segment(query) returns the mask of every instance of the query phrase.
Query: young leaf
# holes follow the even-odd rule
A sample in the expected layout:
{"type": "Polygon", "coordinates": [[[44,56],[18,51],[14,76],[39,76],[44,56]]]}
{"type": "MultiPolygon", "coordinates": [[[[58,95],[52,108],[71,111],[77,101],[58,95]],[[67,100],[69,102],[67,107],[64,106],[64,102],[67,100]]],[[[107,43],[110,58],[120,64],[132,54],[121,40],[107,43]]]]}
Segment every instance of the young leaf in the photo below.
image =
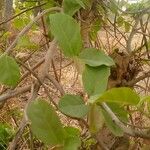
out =
{"type": "Polygon", "coordinates": [[[69,116],[78,118],[82,118],[86,116],[88,112],[88,106],[84,104],[84,102],[81,97],[74,95],[64,95],[60,100],[58,106],[60,110],[61,111],[65,114],[69,116]]]}
{"type": "Polygon", "coordinates": [[[63,51],[64,55],[69,57],[78,56],[82,47],[82,42],[80,32],[80,28],[78,23],[70,16],[66,14],[61,13],[58,13],[50,15],[50,21],[51,31],[54,36],[58,42],[59,44],[59,45],[63,51]]]}
{"type": "Polygon", "coordinates": [[[122,87],[118,88],[113,88],[103,93],[96,102],[117,102],[122,104],[126,104],[137,105],[140,100],[140,98],[137,93],[133,90],[129,88],[125,87],[122,87]]]}
{"type": "Polygon", "coordinates": [[[104,123],[104,119],[103,115],[101,111],[101,108],[95,104],[92,104],[90,107],[89,115],[88,116],[89,128],[91,133],[95,134],[97,132],[103,127],[104,123]]]}
{"type": "Polygon", "coordinates": [[[105,122],[110,131],[116,136],[123,136],[123,132],[122,129],[115,124],[112,119],[109,115],[105,110],[102,110],[103,115],[105,120],[105,122]]]}
{"type": "Polygon", "coordinates": [[[110,66],[115,65],[114,61],[102,51],[98,50],[94,48],[88,48],[84,49],[81,53],[79,57],[86,63],[84,64],[88,64],[90,66],[95,67],[103,65],[110,66]]]}
{"type": "Polygon", "coordinates": [[[82,76],[83,83],[85,91],[90,95],[99,95],[105,91],[107,87],[108,78],[110,74],[110,69],[109,67],[102,65],[104,66],[95,67],[91,67],[87,65],[86,64],[85,69],[82,76]]]}
{"type": "Polygon", "coordinates": [[[31,127],[33,134],[43,142],[48,145],[52,146],[59,145],[63,145],[65,137],[64,136],[64,130],[60,121],[55,111],[52,106],[47,103],[46,101],[39,99],[35,101],[34,101],[28,106],[27,111],[27,115],[29,119],[31,122],[31,127]]]}
{"type": "Polygon", "coordinates": [[[15,60],[11,57],[5,54],[4,54],[0,56],[0,83],[10,86],[15,86],[19,80],[20,78],[20,72],[19,67],[15,60]]]}
{"type": "Polygon", "coordinates": [[[64,0],[63,3],[64,13],[69,14],[67,15],[73,16],[81,7],[85,8],[85,6],[83,2],[81,1],[83,0],[73,0],[75,1],[69,0],[64,0]]]}

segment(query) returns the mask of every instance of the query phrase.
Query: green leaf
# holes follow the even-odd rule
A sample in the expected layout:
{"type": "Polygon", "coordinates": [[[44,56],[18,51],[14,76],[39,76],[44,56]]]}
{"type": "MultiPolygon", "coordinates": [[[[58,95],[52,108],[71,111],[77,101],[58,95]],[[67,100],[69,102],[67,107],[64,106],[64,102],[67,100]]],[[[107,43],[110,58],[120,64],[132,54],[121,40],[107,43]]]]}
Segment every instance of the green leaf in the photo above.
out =
{"type": "Polygon", "coordinates": [[[131,26],[129,22],[125,21],[124,23],[125,31],[128,32],[130,31],[131,26]]]}
{"type": "Polygon", "coordinates": [[[70,16],[62,13],[58,13],[50,15],[50,21],[51,31],[54,36],[58,42],[59,45],[63,51],[64,55],[69,57],[78,56],[82,47],[82,42],[80,32],[80,27],[78,23],[70,16]]]}
{"type": "Polygon", "coordinates": [[[90,66],[95,67],[103,65],[110,66],[115,65],[114,61],[102,51],[98,50],[94,48],[88,48],[84,49],[81,53],[79,57],[86,63],[84,64],[88,64],[90,66]]]}
{"type": "Polygon", "coordinates": [[[124,18],[120,16],[117,18],[117,23],[119,27],[123,26],[124,22],[124,18]]]}
{"type": "Polygon", "coordinates": [[[143,104],[147,103],[147,109],[150,114],[150,96],[144,96],[140,101],[138,105],[138,107],[140,110],[143,106],[145,109],[145,105],[143,104]]]}
{"type": "Polygon", "coordinates": [[[105,121],[106,124],[109,130],[116,136],[123,136],[123,132],[121,128],[115,124],[110,116],[106,111],[102,109],[103,114],[105,121]]]}
{"type": "Polygon", "coordinates": [[[78,150],[81,145],[81,141],[79,137],[75,136],[76,137],[71,137],[66,139],[65,142],[63,150],[78,150]]]}
{"type": "Polygon", "coordinates": [[[53,146],[59,145],[63,145],[65,137],[64,136],[64,130],[60,121],[55,111],[52,106],[47,103],[46,101],[39,99],[34,101],[28,106],[27,111],[27,115],[29,119],[31,122],[31,127],[33,134],[43,142],[48,145],[53,146]]]}
{"type": "Polygon", "coordinates": [[[20,78],[20,72],[19,67],[15,60],[11,57],[5,54],[4,54],[0,56],[0,83],[10,86],[15,86],[18,82],[20,78]]]}
{"type": "Polygon", "coordinates": [[[82,118],[86,116],[88,112],[88,106],[84,104],[84,102],[81,97],[74,95],[64,95],[60,100],[58,106],[60,110],[60,111],[69,116],[78,118],[82,118]]]}
{"type": "Polygon", "coordinates": [[[111,0],[110,2],[109,0],[108,6],[112,12],[112,13],[117,14],[118,12],[118,6],[117,1],[113,0],[111,0]]]}
{"type": "Polygon", "coordinates": [[[123,104],[126,104],[137,105],[140,100],[140,98],[137,93],[133,90],[129,88],[125,87],[122,87],[118,88],[113,88],[103,93],[96,102],[115,102],[123,104]]]}
{"type": "Polygon", "coordinates": [[[92,23],[90,30],[90,37],[94,42],[96,40],[98,31],[101,29],[102,24],[102,20],[98,18],[97,20],[92,23]]]}
{"type": "Polygon", "coordinates": [[[79,137],[80,136],[80,132],[79,129],[69,126],[66,126],[65,128],[64,126],[65,132],[66,137],[73,137],[78,136],[79,137]]]}
{"type": "Polygon", "coordinates": [[[128,115],[127,111],[125,111],[124,107],[121,105],[117,103],[109,102],[107,104],[117,117],[122,121],[127,123],[128,121],[128,115]]]}
{"type": "Polygon", "coordinates": [[[79,129],[75,128],[70,126],[71,127],[64,127],[65,131],[65,134],[67,138],[66,138],[64,146],[64,150],[78,150],[79,146],[80,148],[81,142],[80,137],[80,133],[79,129]]]}
{"type": "Polygon", "coordinates": [[[75,0],[81,7],[85,9],[85,5],[83,1],[85,0],[75,0]]]}
{"type": "Polygon", "coordinates": [[[91,67],[87,65],[86,64],[85,69],[82,76],[83,83],[85,91],[90,95],[99,95],[105,91],[107,87],[108,79],[108,78],[110,74],[110,68],[106,66],[102,65],[104,66],[95,67],[91,67]]]}
{"type": "Polygon", "coordinates": [[[23,20],[22,17],[17,17],[15,20],[14,18],[13,25],[15,28],[20,30],[21,29],[27,25],[29,23],[30,19],[26,17],[23,17],[23,20]]]}
{"type": "Polygon", "coordinates": [[[64,13],[69,14],[67,15],[73,16],[81,7],[85,8],[85,7],[84,3],[80,0],[72,0],[74,1],[70,0],[64,0],[63,3],[64,13]]]}
{"type": "Polygon", "coordinates": [[[30,40],[29,36],[25,35],[23,36],[19,39],[17,46],[17,49],[24,48],[30,49],[34,49],[38,48],[38,45],[30,40]]]}
{"type": "Polygon", "coordinates": [[[104,123],[104,119],[103,115],[101,111],[102,111],[100,107],[95,104],[92,104],[90,107],[90,109],[88,117],[89,128],[90,132],[94,134],[99,131],[101,131],[99,130],[103,127],[104,123]]]}

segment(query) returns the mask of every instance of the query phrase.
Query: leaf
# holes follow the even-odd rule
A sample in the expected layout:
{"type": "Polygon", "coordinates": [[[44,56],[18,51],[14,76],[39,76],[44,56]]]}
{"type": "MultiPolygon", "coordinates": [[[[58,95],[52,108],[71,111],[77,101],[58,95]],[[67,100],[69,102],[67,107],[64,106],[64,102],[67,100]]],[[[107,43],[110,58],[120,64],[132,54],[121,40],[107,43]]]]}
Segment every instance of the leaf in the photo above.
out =
{"type": "Polygon", "coordinates": [[[63,3],[64,13],[69,14],[67,15],[73,16],[81,7],[85,8],[85,6],[83,2],[81,1],[83,0],[73,0],[75,1],[69,0],[64,0],[63,3]]]}
{"type": "Polygon", "coordinates": [[[86,63],[84,64],[88,64],[90,66],[95,67],[103,65],[110,66],[115,65],[114,61],[102,51],[98,50],[94,48],[88,48],[84,49],[81,53],[79,57],[86,63]]]}
{"type": "Polygon", "coordinates": [[[83,1],[85,0],[75,0],[81,7],[85,9],[85,5],[83,1]]]}
{"type": "Polygon", "coordinates": [[[17,45],[17,49],[23,48],[34,49],[38,48],[38,45],[30,40],[29,36],[26,35],[22,36],[19,40],[17,45]]]}
{"type": "Polygon", "coordinates": [[[112,0],[107,4],[110,6],[108,6],[112,12],[112,13],[117,14],[118,12],[118,6],[117,1],[113,0],[112,0]]]}
{"type": "Polygon", "coordinates": [[[71,16],[61,13],[58,13],[50,15],[50,21],[51,31],[54,36],[58,42],[59,45],[63,51],[64,55],[69,57],[78,56],[82,47],[82,42],[80,33],[80,29],[79,25],[71,16]]]}
{"type": "Polygon", "coordinates": [[[96,102],[115,102],[123,104],[126,104],[137,105],[140,100],[140,99],[137,93],[133,90],[129,88],[125,87],[122,87],[118,88],[113,88],[103,93],[96,102]]]}
{"type": "Polygon", "coordinates": [[[80,132],[79,129],[69,126],[66,126],[65,128],[64,126],[65,132],[66,137],[73,137],[78,136],[79,137],[80,136],[80,132]]]}
{"type": "Polygon", "coordinates": [[[117,117],[122,121],[127,123],[128,121],[128,115],[127,111],[125,111],[124,107],[121,105],[117,103],[109,102],[107,104],[117,117]]]}
{"type": "Polygon", "coordinates": [[[90,107],[90,109],[88,117],[89,129],[91,133],[95,134],[97,132],[103,127],[104,123],[104,119],[103,115],[101,111],[101,109],[98,105],[94,104],[93,103],[90,107]]]}
{"type": "Polygon", "coordinates": [[[110,68],[106,66],[102,65],[104,66],[95,67],[91,67],[87,65],[86,64],[85,69],[82,76],[83,83],[85,91],[91,96],[92,95],[97,95],[97,94],[99,95],[105,91],[107,87],[108,79],[108,78],[110,74],[110,68]]]}
{"type": "Polygon", "coordinates": [[[15,86],[18,82],[20,78],[20,72],[19,67],[15,60],[11,57],[5,54],[4,54],[0,56],[0,83],[10,86],[15,86]]]}
{"type": "Polygon", "coordinates": [[[71,127],[66,126],[68,127],[64,127],[65,131],[65,134],[67,138],[66,138],[64,146],[64,150],[78,150],[79,146],[80,148],[81,142],[80,137],[80,133],[79,129],[75,128],[70,126],[71,127]]]}
{"type": "Polygon", "coordinates": [[[103,114],[105,121],[106,124],[110,131],[116,136],[123,136],[123,132],[121,128],[114,123],[112,119],[106,111],[102,109],[103,114]]]}
{"type": "Polygon", "coordinates": [[[131,26],[129,22],[125,21],[124,23],[125,31],[128,32],[130,31],[131,26]]]}
{"type": "Polygon", "coordinates": [[[98,31],[101,29],[102,25],[102,20],[98,18],[97,20],[92,23],[90,33],[90,37],[94,42],[96,40],[98,31]]]}
{"type": "Polygon", "coordinates": [[[123,26],[124,22],[124,18],[120,16],[117,18],[117,23],[119,27],[123,26]]]}
{"type": "Polygon", "coordinates": [[[88,112],[88,106],[84,104],[84,102],[81,98],[81,97],[74,95],[64,95],[60,100],[58,106],[60,110],[61,111],[65,114],[69,116],[78,118],[82,118],[86,116],[88,112]]]}
{"type": "Polygon", "coordinates": [[[13,25],[15,28],[20,30],[27,25],[30,20],[29,18],[25,17],[24,16],[22,20],[22,17],[18,17],[14,19],[13,24],[13,25]]]}
{"type": "Polygon", "coordinates": [[[144,96],[140,101],[138,105],[138,107],[140,110],[143,106],[145,108],[144,102],[145,103],[147,103],[147,109],[150,114],[150,96],[144,96]]]}
{"type": "Polygon", "coordinates": [[[64,141],[64,130],[60,121],[55,111],[51,105],[50,105],[45,101],[41,99],[37,99],[30,104],[27,109],[27,115],[29,119],[31,122],[31,127],[33,134],[43,142],[48,145],[53,146],[59,145],[63,145],[64,141]]]}
{"type": "Polygon", "coordinates": [[[79,137],[75,136],[76,137],[71,137],[66,139],[65,142],[63,150],[78,150],[81,145],[81,141],[79,137]]]}

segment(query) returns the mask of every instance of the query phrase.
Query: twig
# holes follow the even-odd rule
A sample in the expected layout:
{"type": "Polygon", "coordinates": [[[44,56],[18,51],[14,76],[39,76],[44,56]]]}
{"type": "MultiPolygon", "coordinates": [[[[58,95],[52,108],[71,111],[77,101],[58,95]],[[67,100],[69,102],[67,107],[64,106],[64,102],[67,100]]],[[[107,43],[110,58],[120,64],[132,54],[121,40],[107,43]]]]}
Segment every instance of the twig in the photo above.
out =
{"type": "Polygon", "coordinates": [[[59,7],[52,7],[52,8],[45,10],[42,12],[37,16],[26,26],[24,28],[17,36],[10,46],[7,48],[5,52],[9,54],[16,45],[21,36],[22,36],[29,31],[29,30],[35,22],[39,20],[42,16],[52,11],[61,11],[61,8],[59,7]]]}
{"type": "Polygon", "coordinates": [[[30,91],[31,87],[30,84],[29,86],[23,87],[13,90],[8,91],[8,92],[1,95],[0,96],[0,102],[6,101],[6,100],[14,97],[20,94],[30,91]]]}
{"type": "Polygon", "coordinates": [[[139,15],[137,15],[135,19],[135,23],[133,27],[132,26],[132,30],[129,36],[127,41],[126,42],[126,49],[129,54],[132,52],[132,47],[131,46],[132,40],[134,36],[137,32],[137,27],[140,21],[140,17],[141,18],[143,14],[139,15]]]}
{"type": "MultiPolygon", "coordinates": [[[[38,80],[34,83],[33,84],[31,89],[31,95],[28,101],[28,102],[25,107],[24,112],[24,116],[21,122],[19,129],[22,129],[20,130],[19,131],[19,132],[14,138],[10,145],[10,146],[9,150],[15,150],[17,142],[19,139],[19,138],[18,134],[21,135],[23,133],[24,129],[22,126],[22,125],[27,123],[28,121],[28,119],[26,113],[28,105],[34,100],[38,97],[38,92],[41,85],[38,80]]],[[[53,40],[51,43],[51,44],[46,54],[45,55],[45,61],[43,65],[43,67],[41,67],[40,71],[39,69],[38,77],[40,81],[41,82],[43,83],[45,78],[48,73],[48,71],[50,67],[51,61],[53,57],[54,54],[52,53],[56,52],[53,50],[57,47],[56,40],[53,40]]]]}
{"type": "Polygon", "coordinates": [[[126,83],[124,84],[128,86],[133,86],[140,81],[146,78],[150,77],[150,71],[149,71],[145,73],[139,77],[130,81],[126,83]]]}
{"type": "Polygon", "coordinates": [[[143,130],[140,130],[134,129],[130,127],[125,126],[118,118],[113,112],[107,105],[106,103],[102,103],[102,106],[105,110],[110,116],[116,125],[118,125],[124,132],[125,133],[133,137],[140,137],[146,139],[150,139],[150,133],[149,132],[150,130],[145,130],[147,129],[143,130]]]}
{"type": "Polygon", "coordinates": [[[14,19],[24,13],[31,10],[45,5],[47,3],[44,3],[39,6],[35,6],[27,9],[17,14],[5,21],[1,22],[0,21],[0,26],[14,19]]]}
{"type": "Polygon", "coordinates": [[[62,86],[60,84],[54,77],[49,74],[48,73],[47,77],[54,85],[60,92],[62,96],[63,95],[65,94],[65,91],[64,91],[62,86]]]}

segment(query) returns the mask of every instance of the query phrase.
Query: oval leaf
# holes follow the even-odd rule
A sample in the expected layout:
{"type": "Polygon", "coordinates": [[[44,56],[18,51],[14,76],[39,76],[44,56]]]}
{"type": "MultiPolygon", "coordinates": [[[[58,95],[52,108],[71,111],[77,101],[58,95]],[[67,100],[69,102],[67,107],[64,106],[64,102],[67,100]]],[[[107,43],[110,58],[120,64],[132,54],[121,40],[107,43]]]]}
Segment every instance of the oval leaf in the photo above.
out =
{"type": "Polygon", "coordinates": [[[98,105],[94,104],[92,104],[90,108],[89,114],[88,117],[89,126],[90,132],[94,134],[99,131],[100,131],[100,128],[101,130],[104,124],[104,119],[103,115],[101,111],[101,109],[98,105]]]}
{"type": "Polygon", "coordinates": [[[65,56],[71,57],[79,55],[80,51],[82,47],[82,42],[80,33],[80,29],[79,25],[71,16],[61,13],[56,13],[58,14],[54,14],[50,15],[50,21],[51,31],[54,36],[58,42],[60,47],[62,49],[65,56]]]}
{"type": "Polygon", "coordinates": [[[34,101],[28,106],[27,111],[27,115],[29,119],[31,122],[31,127],[33,134],[35,134],[40,140],[46,144],[51,145],[49,146],[63,145],[64,141],[64,130],[60,121],[55,111],[52,106],[47,103],[46,101],[38,99],[39,100],[34,101]]]}
{"type": "Polygon", "coordinates": [[[90,95],[97,95],[97,94],[99,95],[105,91],[107,87],[108,79],[108,78],[110,74],[110,68],[106,66],[102,65],[104,66],[95,67],[91,67],[87,65],[86,66],[82,76],[83,83],[85,91],[90,95]]]}
{"type": "Polygon", "coordinates": [[[104,115],[105,122],[110,131],[116,136],[123,136],[123,130],[118,126],[114,123],[112,119],[106,111],[102,109],[103,117],[104,115]]]}
{"type": "Polygon", "coordinates": [[[140,100],[140,98],[137,93],[133,90],[129,88],[125,87],[122,87],[118,88],[113,88],[103,93],[96,102],[117,102],[122,104],[126,104],[137,105],[140,100]]]}
{"type": "Polygon", "coordinates": [[[20,72],[19,67],[15,60],[11,57],[5,54],[4,54],[0,56],[0,83],[10,86],[15,86],[19,80],[20,78],[20,72]]]}
{"type": "Polygon", "coordinates": [[[81,97],[74,95],[64,95],[60,100],[58,106],[61,112],[69,116],[78,118],[82,118],[87,115],[88,111],[88,106],[84,104],[84,102],[81,98],[81,97]]]}
{"type": "Polygon", "coordinates": [[[102,51],[98,50],[94,48],[88,48],[84,49],[81,53],[79,57],[86,63],[84,64],[88,64],[90,66],[94,67],[103,65],[110,66],[115,65],[114,61],[102,51]]]}

